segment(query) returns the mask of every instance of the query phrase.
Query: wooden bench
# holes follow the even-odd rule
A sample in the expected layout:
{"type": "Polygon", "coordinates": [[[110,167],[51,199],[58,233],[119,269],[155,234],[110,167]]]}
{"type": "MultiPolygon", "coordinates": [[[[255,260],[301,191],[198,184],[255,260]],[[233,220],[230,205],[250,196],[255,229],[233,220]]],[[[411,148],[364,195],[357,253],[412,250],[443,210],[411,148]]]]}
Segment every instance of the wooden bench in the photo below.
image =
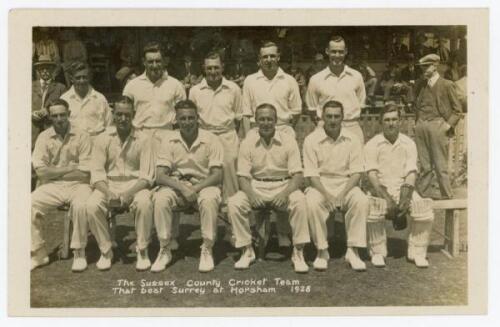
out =
{"type": "Polygon", "coordinates": [[[444,234],[434,229],[435,232],[444,237],[444,247],[441,251],[450,258],[456,257],[459,255],[460,247],[460,212],[467,209],[467,199],[451,199],[447,200],[435,200],[433,203],[433,210],[445,210],[445,217],[444,234]]]}

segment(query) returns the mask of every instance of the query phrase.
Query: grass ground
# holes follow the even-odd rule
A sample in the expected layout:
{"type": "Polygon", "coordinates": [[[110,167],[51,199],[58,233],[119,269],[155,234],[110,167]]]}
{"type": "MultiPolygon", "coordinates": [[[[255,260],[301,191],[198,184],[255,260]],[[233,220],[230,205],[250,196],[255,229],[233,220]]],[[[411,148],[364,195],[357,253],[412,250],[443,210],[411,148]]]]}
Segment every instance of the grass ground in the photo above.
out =
{"type": "MultiPolygon", "coordinates": [[[[224,226],[220,226],[220,240],[214,249],[216,265],[215,271],[203,274],[197,271],[199,254],[200,236],[197,222],[191,217],[186,217],[181,227],[180,250],[174,252],[174,262],[163,273],[135,272],[135,259],[129,251],[106,272],[99,272],[95,266],[98,256],[98,249],[92,238],[87,249],[89,267],[85,272],[76,274],[70,271],[72,260],[57,260],[57,248],[62,238],[62,213],[55,213],[46,223],[46,235],[56,236],[48,238],[48,248],[52,250],[51,263],[47,266],[34,270],[31,274],[31,307],[254,307],[311,306],[374,306],[463,305],[467,303],[467,253],[462,252],[456,259],[449,259],[440,252],[442,240],[438,234],[434,232],[429,254],[431,266],[427,269],[419,269],[405,259],[406,250],[405,233],[395,233],[389,226],[389,255],[386,268],[375,268],[368,262],[367,272],[357,273],[352,271],[342,259],[345,249],[343,245],[342,224],[336,224],[337,231],[331,247],[332,257],[327,272],[311,271],[307,274],[297,274],[293,272],[289,258],[289,253],[285,253],[278,247],[275,238],[270,241],[266,261],[258,262],[245,271],[234,271],[233,265],[239,254],[224,238],[224,226]],[[214,293],[213,287],[205,287],[205,294],[173,294],[170,286],[164,287],[160,294],[140,294],[140,281],[175,281],[175,286],[182,288],[190,281],[219,281],[224,289],[222,293],[214,293]],[[267,278],[266,287],[275,287],[275,293],[261,294],[233,294],[228,284],[232,281],[258,280],[267,278]],[[113,294],[121,279],[134,282],[137,289],[134,294],[113,294]],[[298,288],[275,285],[275,278],[299,282],[298,288]]],[[[121,216],[118,220],[118,236],[120,248],[124,251],[130,247],[132,241],[121,240],[132,231],[130,216],[121,216]]],[[[311,266],[316,251],[310,245],[306,250],[306,259],[311,266]]],[[[435,229],[443,229],[443,216],[440,212],[436,218],[435,229]]],[[[158,248],[157,243],[152,243],[150,257],[155,258],[158,248]]],[[[130,286],[121,289],[131,291],[130,286]]],[[[462,240],[466,231],[462,230],[462,240]]]]}

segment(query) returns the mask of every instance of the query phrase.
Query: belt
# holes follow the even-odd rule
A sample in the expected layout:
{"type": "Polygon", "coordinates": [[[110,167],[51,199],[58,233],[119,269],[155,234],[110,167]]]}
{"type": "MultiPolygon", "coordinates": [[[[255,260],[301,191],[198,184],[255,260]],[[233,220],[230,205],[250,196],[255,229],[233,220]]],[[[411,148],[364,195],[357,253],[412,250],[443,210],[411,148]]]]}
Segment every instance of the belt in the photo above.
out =
{"type": "Polygon", "coordinates": [[[107,176],[107,180],[108,179],[112,181],[129,181],[131,180],[138,179],[138,177],[130,176],[107,176]]]}
{"type": "Polygon", "coordinates": [[[358,118],[353,118],[355,119],[343,120],[343,122],[348,123],[355,122],[359,122],[360,119],[358,118]]]}
{"type": "Polygon", "coordinates": [[[290,175],[285,177],[281,178],[255,178],[255,177],[252,179],[262,182],[280,182],[285,181],[291,179],[290,175]]]}

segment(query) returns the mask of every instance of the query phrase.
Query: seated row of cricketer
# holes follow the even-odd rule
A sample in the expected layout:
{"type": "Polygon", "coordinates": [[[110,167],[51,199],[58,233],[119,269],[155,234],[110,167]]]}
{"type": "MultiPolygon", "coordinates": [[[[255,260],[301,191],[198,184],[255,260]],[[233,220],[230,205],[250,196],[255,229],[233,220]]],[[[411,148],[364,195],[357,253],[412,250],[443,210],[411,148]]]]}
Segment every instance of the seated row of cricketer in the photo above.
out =
{"type": "MultiPolygon", "coordinates": [[[[234,264],[235,269],[247,269],[255,260],[249,218],[252,210],[270,209],[288,217],[292,231],[293,250],[291,259],[295,272],[304,273],[310,269],[303,255],[303,246],[312,240],[318,252],[312,265],[315,270],[326,270],[329,262],[329,248],[326,221],[332,212],[341,211],[344,215],[347,240],[346,262],[356,271],[366,270],[366,263],[359,257],[359,249],[367,247],[373,266],[384,267],[387,254],[385,219],[391,219],[396,229],[406,229],[407,219],[411,220],[408,244],[408,259],[421,268],[429,265],[426,255],[433,219],[432,200],[421,198],[414,190],[417,168],[417,155],[415,143],[399,131],[401,113],[396,105],[387,105],[381,113],[382,133],[375,136],[363,147],[357,136],[342,128],[343,105],[336,101],[328,101],[322,108],[322,124],[306,137],[303,148],[303,167],[296,139],[276,129],[277,114],[274,105],[266,103],[259,105],[255,112],[256,128],[251,130],[241,144],[237,164],[237,173],[240,190],[227,200],[228,216],[232,229],[235,247],[242,249],[241,257],[234,264]],[[367,195],[358,187],[361,176],[366,172],[372,187],[371,194],[367,195]],[[304,176],[310,186],[301,192],[304,176]]],[[[196,206],[199,211],[202,240],[199,270],[205,273],[214,269],[212,250],[216,237],[218,212],[222,201],[221,188],[224,151],[218,136],[200,128],[196,104],[189,100],[182,100],[174,106],[179,130],[168,131],[153,139],[135,132],[132,123],[135,112],[132,99],[122,96],[115,104],[113,113],[114,127],[97,136],[92,144],[87,134],[70,126],[68,103],[61,99],[55,101],[47,108],[53,126],[40,134],[33,153],[33,165],[42,183],[32,194],[32,269],[49,263],[42,231],[42,220],[51,209],[69,201],[74,226],[71,243],[74,254],[72,270],[79,273],[87,268],[85,252],[89,229],[96,239],[101,255],[96,265],[99,270],[110,270],[113,257],[112,242],[106,213],[113,207],[128,208],[134,217],[137,236],[137,271],[162,272],[172,260],[173,218],[176,207],[196,206]],[[148,252],[153,226],[159,239],[160,249],[152,264],[148,252]]]]}

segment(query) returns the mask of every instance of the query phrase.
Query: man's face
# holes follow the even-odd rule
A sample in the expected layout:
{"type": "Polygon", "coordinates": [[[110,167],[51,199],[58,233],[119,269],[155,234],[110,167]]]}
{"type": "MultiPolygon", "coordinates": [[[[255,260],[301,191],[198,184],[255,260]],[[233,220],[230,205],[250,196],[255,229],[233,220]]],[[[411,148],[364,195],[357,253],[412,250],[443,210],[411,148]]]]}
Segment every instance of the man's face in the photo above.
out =
{"type": "Polygon", "coordinates": [[[55,67],[51,65],[40,65],[42,66],[38,66],[37,69],[36,69],[40,79],[47,81],[51,79],[52,79],[53,72],[55,67]]]}
{"type": "Polygon", "coordinates": [[[90,80],[90,75],[88,70],[87,69],[83,69],[74,73],[72,77],[72,81],[75,88],[76,89],[83,92],[84,93],[88,91],[90,80]]]}
{"type": "Polygon", "coordinates": [[[68,121],[69,113],[69,112],[65,106],[61,105],[54,105],[49,107],[49,116],[52,123],[56,132],[62,132],[66,130],[69,125],[69,119],[68,121]]]}
{"type": "Polygon", "coordinates": [[[132,126],[132,122],[134,115],[134,110],[131,104],[123,103],[115,103],[115,107],[113,113],[113,118],[115,126],[120,130],[127,130],[131,128],[132,126]]]}
{"type": "Polygon", "coordinates": [[[163,65],[162,56],[160,52],[147,52],[143,60],[143,63],[145,67],[146,73],[149,77],[155,80],[159,79],[163,74],[163,65]]]}
{"type": "Polygon", "coordinates": [[[421,66],[421,68],[423,72],[424,78],[428,79],[432,77],[437,70],[437,67],[434,65],[433,64],[429,65],[421,66]]]}
{"type": "Polygon", "coordinates": [[[347,50],[344,41],[338,42],[336,42],[330,41],[328,46],[325,52],[328,57],[331,64],[334,65],[342,65],[347,54],[347,50]]]}
{"type": "Polygon", "coordinates": [[[386,138],[395,137],[398,135],[400,127],[400,118],[397,111],[392,111],[394,112],[389,112],[384,114],[382,118],[382,130],[386,138]]]}
{"type": "Polygon", "coordinates": [[[176,120],[179,126],[181,132],[186,135],[191,135],[197,131],[198,125],[198,116],[196,110],[189,108],[184,109],[180,109],[176,110],[176,120]]]}
{"type": "Polygon", "coordinates": [[[276,121],[277,119],[274,110],[269,108],[262,108],[257,111],[255,119],[259,130],[259,134],[263,137],[272,137],[275,132],[276,121]]]}
{"type": "Polygon", "coordinates": [[[324,122],[324,128],[326,133],[329,134],[336,134],[340,133],[341,125],[343,118],[342,109],[339,107],[326,107],[325,109],[324,107],[322,118],[324,122]]]}
{"type": "Polygon", "coordinates": [[[207,82],[210,83],[219,83],[222,79],[223,67],[220,58],[216,58],[218,59],[205,59],[204,66],[205,73],[207,82]]]}
{"type": "Polygon", "coordinates": [[[259,61],[259,65],[261,69],[265,72],[270,72],[274,73],[278,70],[280,57],[278,52],[278,48],[275,46],[271,46],[269,47],[261,48],[260,50],[259,61]]]}

